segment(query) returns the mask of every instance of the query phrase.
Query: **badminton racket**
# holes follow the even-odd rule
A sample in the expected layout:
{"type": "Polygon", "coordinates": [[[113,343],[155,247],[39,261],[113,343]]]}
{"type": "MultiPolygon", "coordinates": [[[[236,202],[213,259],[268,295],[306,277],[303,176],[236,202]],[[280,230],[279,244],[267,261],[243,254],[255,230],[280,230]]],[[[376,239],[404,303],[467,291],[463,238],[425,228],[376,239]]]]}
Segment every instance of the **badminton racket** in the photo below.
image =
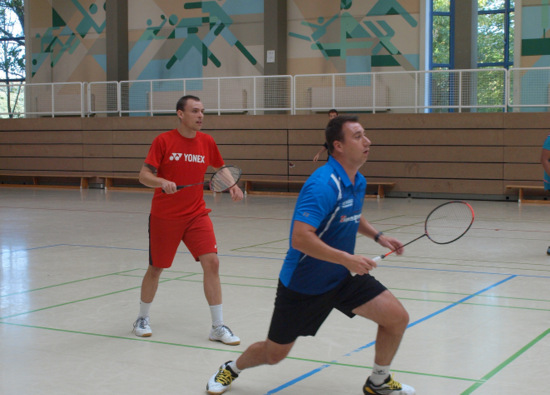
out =
{"type": "Polygon", "coordinates": [[[202,185],[208,183],[209,189],[215,192],[222,192],[226,191],[238,183],[242,174],[242,170],[236,166],[230,165],[226,165],[217,170],[211,177],[209,181],[201,182],[192,184],[184,185],[177,186],[177,190],[193,186],[202,185]]]}
{"type": "MultiPolygon", "coordinates": [[[[463,201],[450,201],[438,206],[431,211],[426,218],[424,225],[424,234],[414,239],[403,245],[404,247],[424,237],[428,237],[428,239],[437,244],[449,244],[459,239],[467,233],[474,221],[475,216],[473,208],[467,203],[463,201]]],[[[380,261],[397,250],[393,250],[385,254],[373,258],[374,261],[380,261]]]]}

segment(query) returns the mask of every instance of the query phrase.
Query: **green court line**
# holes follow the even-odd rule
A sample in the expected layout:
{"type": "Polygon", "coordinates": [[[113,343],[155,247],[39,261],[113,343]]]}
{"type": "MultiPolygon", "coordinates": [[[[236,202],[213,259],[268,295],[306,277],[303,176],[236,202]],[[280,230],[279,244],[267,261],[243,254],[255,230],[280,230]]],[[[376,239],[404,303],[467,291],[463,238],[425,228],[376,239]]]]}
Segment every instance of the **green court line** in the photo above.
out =
{"type": "MultiPolygon", "coordinates": [[[[0,321],[6,319],[29,314],[54,308],[65,306],[72,304],[83,302],[96,299],[103,297],[125,292],[132,290],[139,289],[141,288],[141,285],[108,293],[99,295],[92,296],[90,297],[58,304],[24,312],[6,316],[0,317],[0,321]]],[[[177,277],[172,279],[168,279],[160,280],[159,283],[162,283],[177,280],[187,276],[177,277]]],[[[189,275],[193,276],[194,274],[189,275]]]]}
{"type": "Polygon", "coordinates": [[[107,274],[76,280],[66,282],[42,287],[8,294],[0,295],[0,298],[17,295],[22,294],[26,294],[47,289],[53,288],[61,286],[74,284],[80,282],[92,280],[106,277],[118,275],[122,275],[129,272],[135,271],[140,269],[131,269],[129,270],[107,274]]]}
{"type": "MultiPolygon", "coordinates": [[[[172,346],[203,350],[223,352],[238,354],[242,354],[244,351],[232,349],[225,349],[210,347],[185,344],[155,340],[147,338],[119,336],[72,330],[54,328],[25,324],[5,322],[0,322],[7,325],[58,332],[71,334],[92,336],[112,339],[134,341],[155,344],[172,346]]],[[[339,363],[335,361],[328,361],[297,357],[287,356],[285,359],[311,363],[363,369],[372,369],[372,366],[366,365],[339,363]]],[[[432,377],[472,382],[478,382],[474,379],[445,375],[430,374],[426,373],[393,369],[395,373],[407,373],[413,375],[427,376],[432,377]]]]}
{"type": "Polygon", "coordinates": [[[550,329],[547,329],[542,333],[503,362],[494,369],[481,378],[480,380],[465,391],[460,394],[462,395],[468,395],[472,393],[488,381],[507,366],[531,348],[550,333],[550,329]]]}
{"type": "Polygon", "coordinates": [[[63,329],[17,323],[1,322],[3,324],[20,327],[45,330],[73,334],[92,336],[115,339],[143,342],[165,345],[207,350],[214,351],[219,351],[237,353],[242,354],[243,351],[208,347],[169,342],[148,339],[135,336],[129,337],[124,336],[110,335],[95,333],[80,331],[63,329]]]}
{"type": "MultiPolygon", "coordinates": [[[[0,317],[0,320],[6,319],[64,306],[100,298],[141,288],[141,285],[137,286],[94,296],[58,304],[24,312],[2,317],[0,317]]],[[[502,306],[494,304],[464,302],[460,304],[467,305],[489,307],[539,311],[550,311],[550,309],[522,307],[518,306],[502,306]]],[[[196,283],[202,283],[202,280],[195,280],[191,278],[201,273],[195,272],[179,272],[186,274],[184,275],[172,278],[161,279],[159,283],[163,283],[173,281],[180,281],[196,283]]],[[[232,286],[248,287],[270,289],[275,289],[276,285],[271,286],[267,285],[249,284],[243,284],[226,282],[222,282],[223,285],[232,286]]],[[[450,303],[450,300],[442,300],[421,298],[399,297],[398,299],[403,300],[436,303],[450,303]]],[[[233,276],[229,275],[224,277],[228,277],[248,279],[258,279],[270,281],[275,281],[278,279],[270,278],[239,276],[233,276]]],[[[54,285],[27,291],[25,292],[32,292],[38,290],[56,287],[54,285]]],[[[459,293],[455,293],[435,292],[439,294],[462,295],[459,293]]],[[[86,279],[60,284],[58,286],[69,284],[76,282],[84,281],[86,279]]],[[[110,276],[108,275],[89,278],[92,279],[110,276]]],[[[428,291],[419,290],[415,292],[430,292],[428,291]]],[[[121,275],[127,275],[125,270],[121,275]]],[[[507,299],[505,296],[500,298],[507,299]]]]}

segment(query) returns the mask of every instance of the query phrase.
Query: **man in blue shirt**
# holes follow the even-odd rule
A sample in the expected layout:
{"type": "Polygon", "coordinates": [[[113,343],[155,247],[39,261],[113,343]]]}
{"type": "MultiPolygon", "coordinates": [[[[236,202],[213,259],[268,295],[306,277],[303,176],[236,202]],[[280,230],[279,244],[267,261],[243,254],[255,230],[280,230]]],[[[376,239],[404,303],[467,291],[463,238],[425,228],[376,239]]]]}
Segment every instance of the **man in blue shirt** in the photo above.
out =
{"type": "Polygon", "coordinates": [[[390,374],[390,365],[396,353],[409,320],[408,314],[402,305],[389,290],[368,273],[376,267],[376,261],[354,253],[357,232],[400,254],[403,252],[403,243],[376,230],[361,214],[367,182],[358,169],[366,162],[371,144],[356,116],[340,116],[330,120],[325,131],[330,157],[327,164],[316,170],[307,181],[301,191],[296,205],[290,232],[290,247],[280,273],[275,306],[267,339],[251,345],[237,360],[224,363],[210,379],[207,385],[207,392],[212,395],[223,394],[242,370],[264,364],[276,364],[287,356],[299,336],[313,336],[334,308],[351,317],[358,315],[378,323],[373,371],[363,387],[364,394],[413,395],[415,390],[394,380],[390,374]]]}
{"type": "MultiPolygon", "coordinates": [[[[543,167],[544,171],[544,188],[546,191],[550,191],[550,135],[544,140],[541,156],[541,163],[543,167]]],[[[550,255],[550,246],[547,250],[547,255],[550,255]]]]}

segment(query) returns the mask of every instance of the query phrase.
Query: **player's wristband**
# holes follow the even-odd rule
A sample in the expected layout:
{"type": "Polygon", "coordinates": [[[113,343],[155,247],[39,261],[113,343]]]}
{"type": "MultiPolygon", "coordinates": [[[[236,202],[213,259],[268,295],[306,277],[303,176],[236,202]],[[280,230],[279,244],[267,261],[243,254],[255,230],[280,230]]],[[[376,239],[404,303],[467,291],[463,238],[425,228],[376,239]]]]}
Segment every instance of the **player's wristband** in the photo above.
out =
{"type": "Polygon", "coordinates": [[[379,242],[378,241],[381,235],[382,237],[383,233],[381,230],[380,232],[379,232],[375,235],[374,240],[375,242],[379,242]]]}

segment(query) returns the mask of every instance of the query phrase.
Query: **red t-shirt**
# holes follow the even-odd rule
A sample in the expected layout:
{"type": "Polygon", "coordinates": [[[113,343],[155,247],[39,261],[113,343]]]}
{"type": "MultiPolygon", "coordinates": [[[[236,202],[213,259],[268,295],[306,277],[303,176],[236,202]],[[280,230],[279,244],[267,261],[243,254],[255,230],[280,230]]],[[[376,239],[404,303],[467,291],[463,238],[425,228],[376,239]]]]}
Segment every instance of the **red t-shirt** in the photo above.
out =
{"type": "MultiPolygon", "coordinates": [[[[178,185],[187,185],[202,182],[208,166],[218,168],[225,165],[214,139],[210,136],[197,130],[195,138],[187,138],[182,136],[176,128],[157,136],[154,140],[147,155],[145,163],[157,168],[157,176],[174,182],[178,185]]],[[[210,212],[206,207],[203,197],[203,185],[198,185],[184,188],[174,194],[163,193],[161,188],[156,188],[152,201],[151,214],[158,217],[168,219],[181,218],[189,216],[194,216],[210,212]]]]}

